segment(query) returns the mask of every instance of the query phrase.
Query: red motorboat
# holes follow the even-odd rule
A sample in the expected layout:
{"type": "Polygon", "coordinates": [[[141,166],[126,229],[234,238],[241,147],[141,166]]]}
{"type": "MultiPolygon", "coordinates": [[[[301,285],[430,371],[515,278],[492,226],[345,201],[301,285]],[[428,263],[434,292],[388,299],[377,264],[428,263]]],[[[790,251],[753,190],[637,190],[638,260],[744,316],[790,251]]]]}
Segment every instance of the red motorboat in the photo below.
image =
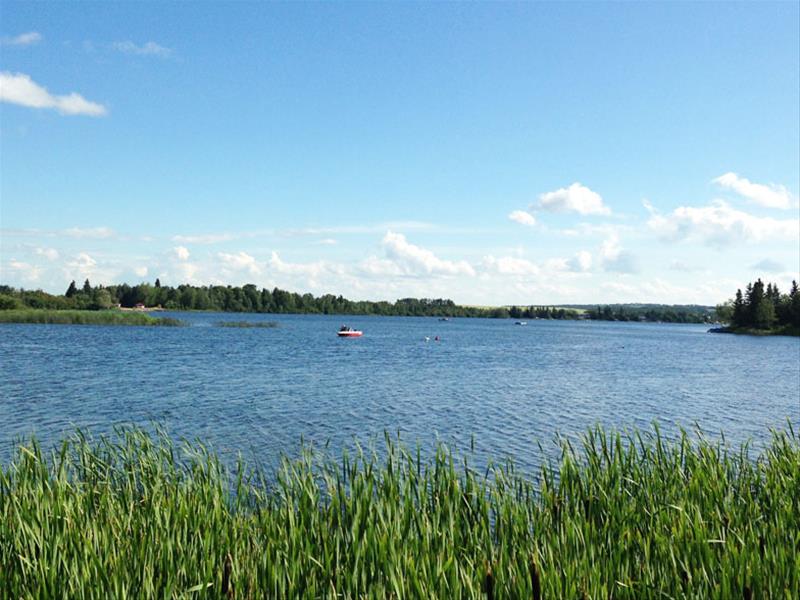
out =
{"type": "Polygon", "coordinates": [[[359,337],[363,335],[363,331],[353,329],[353,328],[344,326],[336,333],[340,337],[359,337]]]}

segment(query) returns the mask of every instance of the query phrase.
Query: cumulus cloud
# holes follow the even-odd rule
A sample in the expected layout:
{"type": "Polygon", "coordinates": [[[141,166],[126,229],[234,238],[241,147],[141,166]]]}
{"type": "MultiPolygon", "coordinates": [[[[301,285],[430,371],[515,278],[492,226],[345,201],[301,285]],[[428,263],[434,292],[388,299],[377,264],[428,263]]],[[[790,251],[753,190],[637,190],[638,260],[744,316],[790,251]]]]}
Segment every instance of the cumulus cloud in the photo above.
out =
{"type": "Polygon", "coordinates": [[[254,275],[260,274],[261,268],[254,257],[241,250],[240,252],[234,254],[226,253],[218,253],[218,257],[223,263],[228,268],[239,271],[245,270],[254,275]]]}
{"type": "Polygon", "coordinates": [[[141,277],[145,277],[148,273],[148,268],[145,266],[138,266],[140,267],[135,267],[133,270],[136,276],[141,277]]]}
{"type": "Polygon", "coordinates": [[[281,259],[277,252],[273,251],[268,262],[269,268],[281,274],[296,275],[304,275],[314,278],[320,275],[326,268],[326,264],[320,261],[309,263],[295,263],[287,262],[281,259]]]}
{"type": "Polygon", "coordinates": [[[634,256],[629,252],[623,249],[617,234],[612,234],[601,244],[599,255],[601,267],[606,271],[629,274],[639,272],[638,264],[634,256]]]}
{"type": "Polygon", "coordinates": [[[42,35],[37,32],[26,32],[13,37],[6,37],[0,38],[0,45],[5,46],[26,46],[36,44],[42,40],[42,35]]]}
{"type": "Polygon", "coordinates": [[[578,272],[585,272],[591,269],[593,261],[592,254],[587,251],[579,251],[566,263],[570,270],[578,272]]]}
{"type": "Polygon", "coordinates": [[[103,116],[107,114],[107,110],[103,105],[87,100],[79,94],[73,92],[67,95],[53,95],[45,88],[37,84],[26,74],[5,72],[0,72],[0,101],[40,109],[53,109],[64,115],[76,115],[103,116]]]}
{"type": "Polygon", "coordinates": [[[709,206],[697,207],[681,206],[666,215],[653,213],[647,223],[648,227],[663,239],[670,240],[683,240],[692,239],[702,241],[711,245],[722,246],[743,241],[756,242],[767,240],[797,240],[800,235],[800,219],[777,219],[765,217],[758,217],[734,208],[722,200],[715,200],[709,206]]]}
{"type": "Polygon", "coordinates": [[[354,290],[363,288],[361,279],[353,276],[350,268],[344,265],[325,261],[316,261],[308,263],[296,263],[285,261],[279,256],[277,252],[273,251],[267,265],[268,269],[267,273],[274,278],[279,286],[299,290],[313,290],[328,293],[336,289],[354,290]]]}
{"type": "Polygon", "coordinates": [[[184,261],[177,263],[174,267],[177,276],[174,278],[183,283],[194,284],[192,285],[204,284],[197,276],[200,271],[200,266],[190,262],[184,260],[184,261]]]}
{"type": "Polygon", "coordinates": [[[394,262],[409,275],[443,275],[447,276],[464,275],[474,276],[476,271],[465,261],[451,261],[440,259],[431,251],[415,245],[408,242],[403,234],[388,231],[383,239],[382,244],[388,258],[394,262]]]}
{"type": "Polygon", "coordinates": [[[64,273],[67,278],[78,279],[90,278],[96,271],[97,261],[86,252],[81,252],[65,264],[64,273]]]}
{"type": "Polygon", "coordinates": [[[502,275],[531,276],[535,276],[541,273],[540,267],[531,261],[521,258],[508,256],[496,258],[490,254],[483,259],[481,266],[484,270],[502,275]]]}
{"type": "Polygon", "coordinates": [[[781,272],[785,269],[782,264],[774,260],[766,258],[752,265],[751,264],[751,269],[771,273],[777,273],[781,272]]]}
{"type": "Polygon", "coordinates": [[[683,272],[696,272],[703,270],[698,266],[689,264],[684,261],[678,260],[672,260],[669,265],[669,269],[671,270],[683,272]]]}
{"type": "Polygon", "coordinates": [[[52,248],[36,248],[35,253],[40,256],[43,256],[51,261],[57,260],[59,258],[59,254],[57,250],[52,248]]]}
{"type": "Polygon", "coordinates": [[[600,292],[598,301],[611,303],[622,302],[641,302],[677,304],[713,304],[730,295],[731,289],[735,289],[737,282],[730,280],[704,280],[702,284],[692,285],[680,285],[658,278],[648,280],[640,280],[636,282],[608,281],[601,283],[599,287],[600,292]]]}
{"type": "Polygon", "coordinates": [[[7,264],[9,269],[14,272],[14,274],[22,280],[30,282],[38,281],[41,274],[41,269],[34,265],[24,262],[12,258],[7,264]]]}
{"type": "Polygon", "coordinates": [[[515,210],[508,215],[509,219],[522,225],[529,226],[534,226],[536,223],[535,217],[527,211],[515,210]]]}
{"type": "Polygon", "coordinates": [[[63,235],[74,238],[81,239],[107,239],[115,236],[115,231],[107,227],[83,228],[73,227],[62,231],[63,235]]]}
{"type": "Polygon", "coordinates": [[[165,58],[172,54],[172,50],[162,46],[152,41],[149,41],[141,45],[137,45],[131,41],[122,41],[112,44],[115,49],[126,54],[144,56],[153,56],[165,58]]]}
{"type": "Polygon", "coordinates": [[[179,243],[198,244],[211,244],[233,240],[236,236],[229,233],[211,233],[213,234],[189,235],[176,235],[171,238],[173,242],[179,243]]]}
{"type": "Polygon", "coordinates": [[[768,185],[755,183],[732,172],[728,172],[712,180],[712,182],[724,188],[729,189],[759,205],[770,208],[789,209],[795,206],[796,202],[786,187],[773,184],[768,185]]]}
{"type": "Polygon", "coordinates": [[[575,182],[568,187],[541,194],[537,202],[531,208],[553,212],[574,212],[584,215],[607,215],[611,213],[610,209],[604,205],[602,197],[597,193],[579,183],[575,182]]]}
{"type": "Polygon", "coordinates": [[[182,246],[178,246],[173,248],[173,253],[176,258],[181,261],[185,261],[189,259],[190,255],[189,251],[186,247],[182,246]]]}

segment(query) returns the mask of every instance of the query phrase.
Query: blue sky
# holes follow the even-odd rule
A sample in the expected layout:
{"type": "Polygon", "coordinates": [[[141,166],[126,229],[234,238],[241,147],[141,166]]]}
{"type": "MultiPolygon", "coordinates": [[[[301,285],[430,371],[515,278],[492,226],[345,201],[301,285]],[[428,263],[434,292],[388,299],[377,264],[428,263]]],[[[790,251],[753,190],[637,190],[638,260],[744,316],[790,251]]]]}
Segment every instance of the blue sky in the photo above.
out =
{"type": "Polygon", "coordinates": [[[426,296],[479,304],[641,301],[717,303],[759,275],[787,287],[800,269],[798,189],[800,185],[800,16],[797,3],[551,3],[505,4],[2,3],[0,24],[0,280],[5,284],[62,292],[71,279],[100,283],[135,282],[252,284],[369,299],[426,296]]]}

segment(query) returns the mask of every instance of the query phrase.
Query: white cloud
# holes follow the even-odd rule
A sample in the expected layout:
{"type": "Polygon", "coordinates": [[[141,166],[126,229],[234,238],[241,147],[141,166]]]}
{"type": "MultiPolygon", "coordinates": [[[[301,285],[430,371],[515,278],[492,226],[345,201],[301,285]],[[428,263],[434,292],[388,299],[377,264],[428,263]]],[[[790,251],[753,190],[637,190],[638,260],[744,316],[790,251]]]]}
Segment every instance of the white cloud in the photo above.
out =
{"type": "Polygon", "coordinates": [[[200,267],[198,265],[185,261],[176,264],[174,268],[177,273],[177,277],[174,278],[181,283],[184,283],[196,285],[202,284],[205,282],[198,280],[197,275],[200,271],[200,267]]]}
{"type": "Polygon", "coordinates": [[[540,267],[531,261],[521,258],[508,256],[496,258],[492,255],[488,255],[482,260],[481,267],[487,271],[503,275],[530,276],[535,276],[541,273],[540,267]]]}
{"type": "Polygon", "coordinates": [[[106,239],[114,237],[115,233],[112,229],[107,227],[84,228],[73,227],[62,231],[63,234],[69,237],[80,239],[106,239]]]}
{"type": "Polygon", "coordinates": [[[520,210],[515,210],[508,215],[509,219],[518,223],[522,225],[529,226],[534,226],[536,223],[535,217],[528,212],[520,210]]]}
{"type": "Polygon", "coordinates": [[[179,243],[198,244],[211,244],[233,240],[236,236],[229,233],[220,233],[218,234],[184,235],[176,235],[171,238],[173,242],[179,243]]]}
{"type": "Polygon", "coordinates": [[[583,215],[607,215],[612,212],[603,202],[602,197],[597,193],[575,181],[568,187],[541,194],[536,204],[531,208],[553,212],[576,212],[583,215]]]}
{"type": "Polygon", "coordinates": [[[41,269],[34,265],[14,259],[13,258],[7,263],[10,270],[11,269],[22,280],[30,282],[38,281],[41,274],[41,269]]]}
{"type": "Polygon", "coordinates": [[[12,37],[4,37],[0,39],[0,45],[7,46],[26,46],[36,44],[42,40],[42,35],[37,32],[28,32],[12,37]]]}
{"type": "Polygon", "coordinates": [[[317,245],[323,245],[328,246],[335,245],[338,243],[336,239],[330,238],[325,238],[325,239],[318,240],[317,245]]]}
{"type": "Polygon", "coordinates": [[[678,207],[669,214],[665,215],[654,213],[647,222],[648,227],[665,240],[698,240],[713,245],[721,246],[744,241],[757,242],[768,240],[797,240],[800,235],[800,219],[777,219],[765,217],[758,217],[734,208],[722,200],[715,200],[710,205],[702,207],[678,207]]]}
{"type": "Polygon", "coordinates": [[[784,268],[782,264],[774,260],[766,258],[760,261],[752,265],[751,264],[751,269],[771,273],[776,273],[783,272],[784,268]]]}
{"type": "Polygon", "coordinates": [[[570,270],[578,272],[585,272],[591,269],[593,261],[592,254],[587,251],[579,251],[567,263],[570,270]]]}
{"type": "Polygon", "coordinates": [[[172,54],[172,49],[164,47],[154,42],[149,41],[140,46],[138,46],[131,41],[122,41],[113,44],[114,49],[127,54],[143,56],[157,56],[162,58],[166,58],[172,54]]]}
{"type": "Polygon", "coordinates": [[[291,263],[283,261],[280,257],[277,252],[273,251],[268,262],[269,267],[281,274],[298,275],[303,275],[312,277],[316,277],[322,273],[325,269],[325,264],[321,262],[305,263],[291,263]]]}
{"type": "Polygon", "coordinates": [[[261,273],[261,268],[257,263],[254,257],[242,251],[234,254],[224,253],[218,253],[218,257],[225,265],[227,267],[238,271],[245,270],[254,275],[261,273]]]}
{"type": "Polygon", "coordinates": [[[694,265],[689,264],[684,261],[678,260],[672,260],[669,265],[669,269],[671,270],[690,273],[691,272],[695,272],[703,270],[701,267],[694,265]]]}
{"type": "Polygon", "coordinates": [[[103,116],[107,114],[107,110],[103,105],[87,100],[77,93],[59,96],[50,94],[45,88],[37,84],[27,75],[20,73],[13,74],[5,71],[0,73],[0,101],[16,104],[32,108],[45,109],[53,109],[64,115],[76,115],[103,116]]]}
{"type": "Polygon", "coordinates": [[[148,268],[145,266],[134,267],[134,273],[139,277],[145,277],[148,273],[148,268]]]}
{"type": "Polygon", "coordinates": [[[81,252],[65,264],[64,273],[67,278],[78,280],[90,278],[97,270],[97,261],[86,252],[81,252]]]}
{"type": "Polygon", "coordinates": [[[618,235],[614,234],[608,237],[602,244],[600,250],[600,257],[602,262],[611,261],[618,259],[622,251],[618,235]]]}
{"type": "Polygon", "coordinates": [[[767,185],[754,183],[743,177],[739,177],[736,173],[728,172],[711,181],[724,188],[732,190],[759,205],[770,208],[789,209],[794,207],[796,203],[787,188],[783,186],[772,184],[767,185]]]}
{"type": "Polygon", "coordinates": [[[623,273],[635,273],[639,270],[635,257],[629,252],[623,249],[620,243],[618,234],[614,233],[609,236],[601,245],[599,255],[601,266],[605,271],[623,273]]]}
{"type": "Polygon", "coordinates": [[[622,299],[634,301],[638,300],[639,291],[637,287],[631,284],[616,282],[606,282],[600,285],[602,289],[614,292],[618,294],[623,294],[622,299]]]}
{"type": "Polygon", "coordinates": [[[313,290],[319,293],[335,293],[335,290],[350,290],[350,297],[355,299],[354,290],[362,291],[363,287],[361,278],[353,277],[351,270],[344,265],[322,261],[318,261],[307,263],[293,263],[282,260],[277,252],[273,251],[267,265],[268,269],[267,274],[273,277],[279,287],[299,291],[313,290]]]}
{"type": "Polygon", "coordinates": [[[675,304],[691,304],[712,305],[730,296],[737,284],[729,280],[705,281],[697,285],[679,285],[657,278],[650,280],[634,282],[606,281],[599,286],[601,293],[597,295],[597,301],[602,303],[633,302],[641,302],[675,304]]]}
{"type": "Polygon", "coordinates": [[[190,255],[189,251],[186,247],[182,246],[178,246],[173,248],[173,252],[176,258],[181,261],[185,261],[189,259],[190,255]]]}
{"type": "Polygon", "coordinates": [[[452,276],[457,275],[466,275],[473,276],[476,271],[465,261],[451,261],[440,259],[431,251],[415,245],[408,242],[404,235],[388,231],[383,239],[382,244],[388,258],[402,268],[407,275],[419,275],[423,274],[452,276]]]}
{"type": "Polygon", "coordinates": [[[36,248],[36,254],[44,257],[51,261],[57,260],[59,258],[59,254],[57,250],[52,248],[36,248]]]}
{"type": "Polygon", "coordinates": [[[369,276],[380,277],[397,276],[401,276],[405,273],[396,263],[388,259],[371,256],[366,258],[359,264],[359,268],[362,274],[369,276]]]}

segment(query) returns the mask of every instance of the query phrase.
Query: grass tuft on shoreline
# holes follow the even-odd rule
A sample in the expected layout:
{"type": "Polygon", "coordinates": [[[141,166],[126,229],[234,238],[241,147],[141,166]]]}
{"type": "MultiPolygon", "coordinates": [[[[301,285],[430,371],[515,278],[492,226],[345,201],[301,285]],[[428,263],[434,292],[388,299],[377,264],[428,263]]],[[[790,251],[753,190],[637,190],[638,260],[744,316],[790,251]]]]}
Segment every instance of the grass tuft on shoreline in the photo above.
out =
{"type": "Polygon", "coordinates": [[[121,428],[114,437],[91,442],[80,431],[48,455],[35,440],[20,447],[14,461],[0,472],[0,597],[112,597],[433,598],[800,598],[800,440],[789,425],[788,431],[774,433],[771,444],[758,458],[749,457],[747,447],[735,452],[708,441],[693,442],[686,434],[670,443],[656,431],[629,435],[590,430],[579,449],[564,441],[561,460],[543,468],[534,484],[520,477],[509,463],[477,474],[444,446],[429,461],[386,437],[386,459],[362,451],[334,461],[306,451],[299,460],[285,460],[274,475],[239,467],[227,472],[215,454],[198,443],[176,446],[165,435],[121,428]]]}
{"type": "Polygon", "coordinates": [[[180,326],[184,323],[177,319],[161,317],[155,317],[142,312],[125,312],[117,310],[58,310],[38,309],[0,310],[0,323],[47,324],[111,325],[156,326],[180,326]]]}

